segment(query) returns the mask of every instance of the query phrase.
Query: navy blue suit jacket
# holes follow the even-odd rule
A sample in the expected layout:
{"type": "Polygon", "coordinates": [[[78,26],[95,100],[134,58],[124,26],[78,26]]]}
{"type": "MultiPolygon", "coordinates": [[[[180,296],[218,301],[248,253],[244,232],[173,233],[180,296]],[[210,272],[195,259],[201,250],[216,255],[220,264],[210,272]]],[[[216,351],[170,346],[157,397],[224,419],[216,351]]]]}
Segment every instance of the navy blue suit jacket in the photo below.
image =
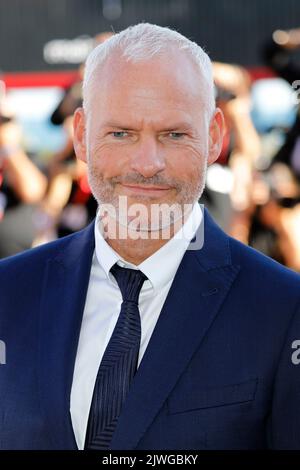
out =
{"type": "MultiPolygon", "coordinates": [[[[110,449],[300,449],[300,372],[294,340],[300,340],[300,276],[226,235],[205,211],[205,247],[196,251],[186,250],[121,413],[110,449]]],[[[80,232],[0,261],[0,339],[6,343],[6,364],[0,365],[0,449],[77,449],[70,414],[70,393],[75,360],[94,247],[93,223],[80,232]]]]}

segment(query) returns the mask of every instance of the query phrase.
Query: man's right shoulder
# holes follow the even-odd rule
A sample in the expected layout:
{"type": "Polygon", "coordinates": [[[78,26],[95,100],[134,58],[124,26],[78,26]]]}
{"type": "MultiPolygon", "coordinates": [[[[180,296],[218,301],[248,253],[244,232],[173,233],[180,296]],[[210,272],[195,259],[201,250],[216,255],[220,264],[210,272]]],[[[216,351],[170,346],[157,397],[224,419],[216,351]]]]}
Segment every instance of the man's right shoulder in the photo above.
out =
{"type": "Polygon", "coordinates": [[[49,259],[53,259],[62,254],[73,239],[79,235],[76,233],[46,243],[0,260],[0,278],[3,276],[7,277],[9,274],[13,275],[21,271],[23,275],[27,273],[29,277],[33,269],[44,266],[49,259]]]}

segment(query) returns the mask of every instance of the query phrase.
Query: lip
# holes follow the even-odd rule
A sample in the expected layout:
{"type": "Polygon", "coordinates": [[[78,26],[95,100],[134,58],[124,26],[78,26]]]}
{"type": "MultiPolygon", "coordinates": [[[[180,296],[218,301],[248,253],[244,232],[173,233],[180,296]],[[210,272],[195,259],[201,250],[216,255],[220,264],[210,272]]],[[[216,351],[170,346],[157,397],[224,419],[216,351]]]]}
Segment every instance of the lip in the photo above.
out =
{"type": "Polygon", "coordinates": [[[122,184],[121,184],[127,193],[132,194],[149,195],[160,196],[166,194],[166,192],[170,190],[172,188],[170,187],[149,186],[130,185],[122,184]]]}

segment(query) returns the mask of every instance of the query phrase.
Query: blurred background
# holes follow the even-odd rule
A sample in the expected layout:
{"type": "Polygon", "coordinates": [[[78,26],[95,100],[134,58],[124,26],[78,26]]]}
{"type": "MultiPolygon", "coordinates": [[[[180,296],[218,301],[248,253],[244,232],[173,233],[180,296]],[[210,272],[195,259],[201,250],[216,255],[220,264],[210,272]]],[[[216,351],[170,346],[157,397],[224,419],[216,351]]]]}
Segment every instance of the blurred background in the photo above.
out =
{"type": "Polygon", "coordinates": [[[213,61],[216,99],[226,118],[226,133],[220,158],[208,171],[206,188],[200,202],[206,205],[221,226],[231,235],[300,273],[300,0],[178,0],[1,0],[0,5],[0,259],[81,229],[95,217],[96,205],[88,185],[85,166],[75,159],[72,142],[72,113],[81,102],[81,82],[84,62],[91,49],[121,29],[142,20],[174,28],[205,48],[213,61]]]}

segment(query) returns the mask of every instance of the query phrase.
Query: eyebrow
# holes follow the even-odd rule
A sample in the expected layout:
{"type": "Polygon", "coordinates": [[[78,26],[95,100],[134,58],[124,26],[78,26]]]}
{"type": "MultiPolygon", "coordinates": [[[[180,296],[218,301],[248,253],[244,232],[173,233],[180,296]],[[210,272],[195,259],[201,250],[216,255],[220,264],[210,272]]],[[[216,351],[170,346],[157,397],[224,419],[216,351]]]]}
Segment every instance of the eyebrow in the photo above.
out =
{"type": "MultiPolygon", "coordinates": [[[[164,132],[177,130],[180,129],[185,130],[189,130],[193,128],[191,124],[187,122],[178,122],[171,125],[169,125],[160,130],[160,132],[164,132]]],[[[134,130],[134,126],[128,126],[128,124],[123,126],[122,124],[115,121],[107,121],[103,123],[102,127],[107,128],[117,128],[127,130],[134,130]]]]}
{"type": "Polygon", "coordinates": [[[161,129],[163,131],[171,131],[180,129],[183,130],[187,130],[192,129],[192,125],[190,123],[186,122],[177,122],[170,126],[170,125],[165,128],[161,129]]]}

